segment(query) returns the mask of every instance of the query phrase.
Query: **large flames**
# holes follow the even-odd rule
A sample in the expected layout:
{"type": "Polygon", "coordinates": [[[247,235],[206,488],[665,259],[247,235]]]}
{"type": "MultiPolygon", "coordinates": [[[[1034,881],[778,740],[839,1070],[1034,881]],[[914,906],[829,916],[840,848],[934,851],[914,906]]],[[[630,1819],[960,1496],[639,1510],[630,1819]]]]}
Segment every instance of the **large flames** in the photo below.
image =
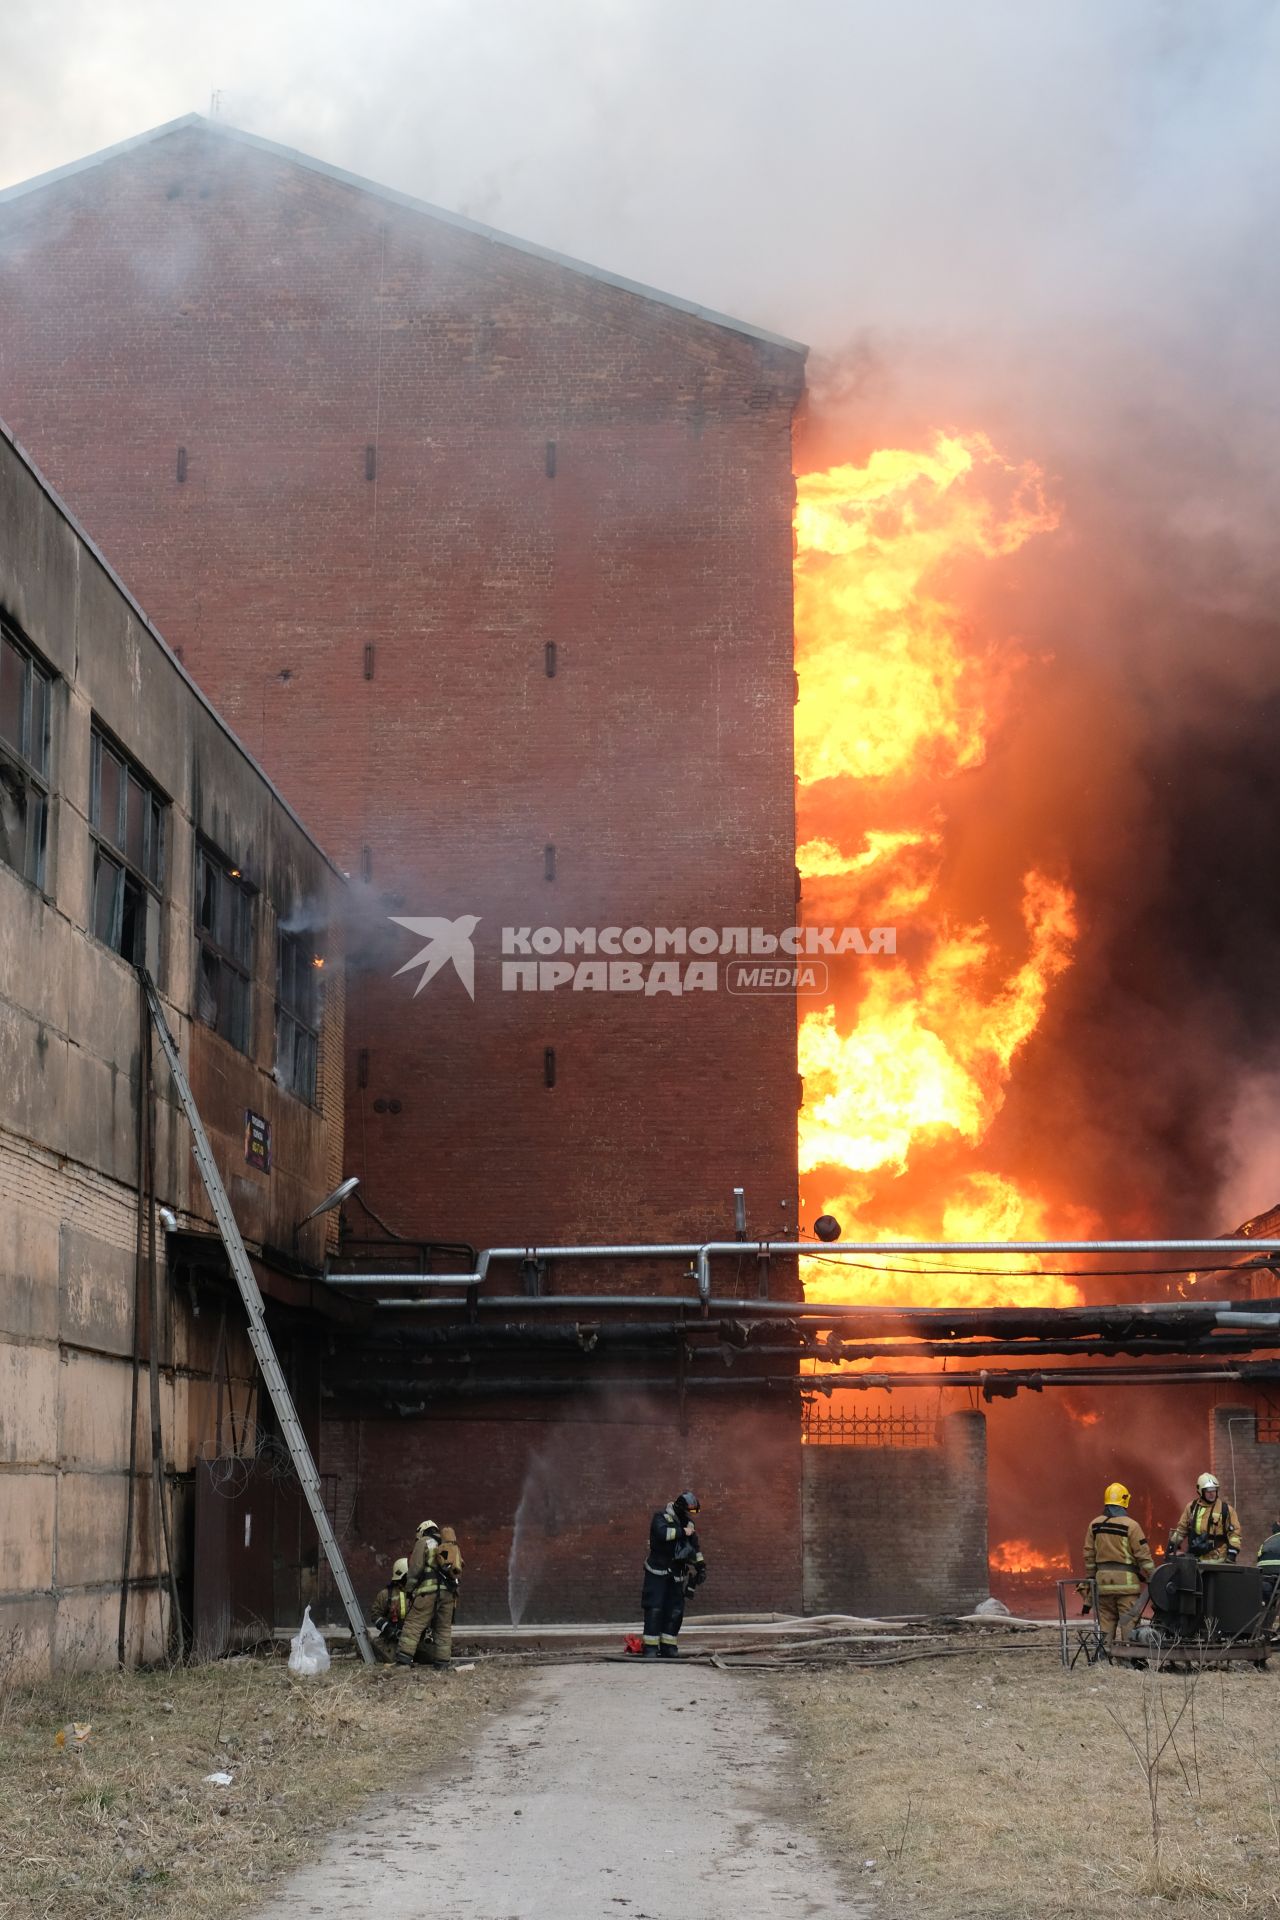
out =
{"type": "Polygon", "coordinates": [[[993,1571],[1024,1577],[1038,1574],[1065,1573],[1071,1570],[1071,1561],[1066,1552],[1046,1553],[1025,1539],[1012,1539],[992,1546],[989,1557],[989,1563],[993,1571]]]}
{"type": "MultiPolygon", "coordinates": [[[[1077,924],[1073,895],[1060,876],[1030,868],[1020,878],[1021,941],[1012,950],[984,917],[955,924],[939,896],[947,845],[946,784],[980,767],[1026,663],[1016,643],[975,633],[962,611],[958,583],[965,567],[998,561],[1057,525],[1036,468],[1012,466],[977,434],[939,437],[927,451],[877,451],[867,462],[800,476],[796,516],[797,762],[806,920],[898,928],[898,952],[863,960],[861,976],[837,983],[836,1002],[802,1018],[798,1050],[805,1091],[800,1127],[800,1165],[818,1209],[838,1215],[848,1238],[1004,1239],[1049,1237],[1043,1200],[1004,1173],[953,1157],[922,1201],[919,1168],[932,1151],[980,1147],[1000,1110],[1016,1057],[1040,1022],[1053,983],[1071,964],[1077,924]],[[892,1184],[911,1171],[913,1199],[905,1203],[892,1184]]],[[[993,1256],[974,1274],[912,1273],[818,1269],[823,1297],[1065,1305],[1081,1297],[1070,1281],[1002,1272],[1010,1263],[993,1256]]]]}

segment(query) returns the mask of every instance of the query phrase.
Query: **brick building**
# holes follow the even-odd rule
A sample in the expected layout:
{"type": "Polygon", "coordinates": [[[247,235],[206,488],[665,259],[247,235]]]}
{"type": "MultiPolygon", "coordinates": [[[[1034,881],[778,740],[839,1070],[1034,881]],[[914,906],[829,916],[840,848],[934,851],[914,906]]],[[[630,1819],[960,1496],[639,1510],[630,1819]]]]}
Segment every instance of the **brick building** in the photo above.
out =
{"type": "MultiPolygon", "coordinates": [[[[745,1188],[750,1234],[793,1235],[796,1199],[795,1007],[787,995],[502,990],[501,928],[787,927],[794,918],[791,421],[803,387],[803,350],[757,329],[490,231],[261,140],[191,117],[0,195],[0,407],[131,583],[190,671],[350,878],[352,967],[347,1006],[346,1167],[381,1220],[410,1239],[490,1245],[703,1240],[733,1232],[732,1188],[745,1188]],[[423,943],[396,919],[476,916],[474,1000],[453,966],[426,982],[398,973],[423,943]]],[[[343,1482],[339,1514],[360,1576],[426,1507],[464,1516],[474,1544],[473,1607],[504,1614],[519,1511],[573,1419],[572,1455],[591,1459],[596,1511],[640,1510],[690,1476],[723,1488],[720,1566],[742,1570],[721,1600],[800,1601],[798,1414],[792,1395],[680,1419],[672,1355],[636,1399],[539,1386],[537,1355],[475,1377],[471,1399],[436,1405],[419,1350],[412,1394],[332,1381],[323,1450],[343,1482]],[[750,1561],[754,1516],[766,1494],[793,1544],[763,1597],[750,1561]],[[757,1478],[739,1485],[745,1435],[757,1478]]],[[[680,1290],[679,1267],[559,1264],[538,1283],[555,1292],[680,1290]]],[[[557,1609],[633,1605],[634,1546],[622,1574],[562,1593],[557,1609]]]]}
{"type": "MultiPolygon", "coordinates": [[[[189,679],[98,550],[0,426],[0,1644],[39,1666],[158,1656],[175,1627],[170,1593],[207,1646],[222,1645],[229,1622],[222,1576],[225,1479],[246,1487],[267,1434],[243,1318],[164,1062],[149,1076],[138,964],[151,972],[174,1031],[308,1426],[318,1433],[320,1349],[353,1312],[315,1282],[332,1214],[294,1230],[337,1183],[342,1155],[342,878],[189,679]],[[142,1153],[143,1093],[153,1086],[152,1155],[142,1153]],[[151,1364],[162,1448],[153,1474],[151,1364]],[[168,1212],[163,1233],[148,1195],[168,1212]]],[[[292,1617],[315,1585],[317,1554],[295,1491],[270,1484],[256,1503],[255,1572],[263,1607],[292,1617]]]]}
{"type": "Polygon", "coordinates": [[[907,1413],[869,1414],[860,1409],[810,1423],[803,1461],[804,1603],[808,1613],[929,1611],[942,1605],[958,1613],[979,1604],[988,1593],[986,1416],[969,1408],[941,1416],[907,1413]]]}

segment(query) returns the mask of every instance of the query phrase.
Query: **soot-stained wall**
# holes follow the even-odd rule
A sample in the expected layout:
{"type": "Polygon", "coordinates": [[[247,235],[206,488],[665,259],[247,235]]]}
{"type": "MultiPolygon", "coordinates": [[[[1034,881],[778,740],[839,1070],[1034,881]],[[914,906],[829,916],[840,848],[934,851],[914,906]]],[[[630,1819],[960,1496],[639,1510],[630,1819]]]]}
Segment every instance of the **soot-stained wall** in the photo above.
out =
{"type": "Polygon", "coordinates": [[[803,1449],[804,1598],[806,1611],[860,1614],[959,1611],[977,1604],[988,1594],[987,1539],[986,1425],[983,1413],[967,1411],[947,1415],[940,1424],[940,1443],[933,1447],[888,1447],[806,1445],[803,1449]]]}
{"type": "Polygon", "coordinates": [[[689,1485],[703,1500],[699,1529],[711,1573],[689,1613],[800,1609],[799,1423],[793,1402],[748,1393],[705,1406],[691,1393],[683,1431],[675,1397],[618,1391],[555,1406],[528,1400],[416,1422],[378,1417],[325,1420],[322,1469],[336,1476],[336,1511],[345,1553],[359,1592],[370,1600],[398,1554],[407,1552],[417,1524],[427,1517],[456,1526],[466,1560],[464,1618],[478,1622],[639,1619],[639,1594],[651,1513],[689,1485]]]}
{"type": "MultiPolygon", "coordinates": [[[[1243,1545],[1241,1559],[1254,1562],[1260,1542],[1272,1532],[1274,1520],[1280,1516],[1280,1440],[1258,1440],[1259,1409],[1242,1404],[1215,1406],[1211,1416],[1210,1443],[1211,1470],[1218,1476],[1222,1490],[1239,1515],[1243,1545]]],[[[1186,1488],[1186,1498],[1194,1497],[1194,1482],[1186,1488]]],[[[1275,1426],[1269,1423],[1266,1431],[1276,1432],[1275,1426]]]]}

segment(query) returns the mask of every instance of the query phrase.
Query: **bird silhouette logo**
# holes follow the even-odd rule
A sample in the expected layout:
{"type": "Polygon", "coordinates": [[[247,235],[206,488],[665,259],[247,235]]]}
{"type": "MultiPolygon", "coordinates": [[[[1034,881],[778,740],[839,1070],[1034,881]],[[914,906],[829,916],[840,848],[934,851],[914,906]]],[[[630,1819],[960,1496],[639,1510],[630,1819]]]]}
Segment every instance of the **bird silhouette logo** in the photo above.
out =
{"type": "Polygon", "coordinates": [[[472,938],[480,917],[468,914],[452,920],[441,917],[404,918],[389,916],[395,922],[428,943],[396,972],[395,978],[421,965],[422,975],[414,991],[415,998],[446,964],[452,965],[467,993],[474,1000],[474,978],[475,956],[472,938]]]}

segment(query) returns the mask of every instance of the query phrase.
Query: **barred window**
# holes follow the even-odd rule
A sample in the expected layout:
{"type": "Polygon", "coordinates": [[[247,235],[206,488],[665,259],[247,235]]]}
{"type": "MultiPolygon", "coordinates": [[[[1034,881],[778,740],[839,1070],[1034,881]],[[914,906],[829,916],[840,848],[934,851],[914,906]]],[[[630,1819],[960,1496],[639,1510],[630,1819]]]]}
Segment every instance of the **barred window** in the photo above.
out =
{"type": "Polygon", "coordinates": [[[283,931],[278,934],[277,978],[277,1047],[276,1076],[279,1084],[314,1106],[316,1098],[319,1018],[319,989],[317,960],[310,943],[283,931]]]}
{"type": "Polygon", "coordinates": [[[92,730],[90,818],[94,836],[93,906],[92,929],[98,939],[135,965],[154,963],[159,934],[159,902],[163,871],[164,801],[149,781],[95,724],[92,730]]]}
{"type": "Polygon", "coordinates": [[[41,890],[45,883],[49,801],[50,722],[52,676],[7,623],[0,622],[0,859],[41,890]]]}
{"type": "Polygon", "coordinates": [[[199,973],[197,985],[197,1017],[244,1053],[250,1052],[250,981],[252,966],[253,896],[237,869],[203,842],[197,847],[196,874],[196,926],[199,943],[199,973]]]}

